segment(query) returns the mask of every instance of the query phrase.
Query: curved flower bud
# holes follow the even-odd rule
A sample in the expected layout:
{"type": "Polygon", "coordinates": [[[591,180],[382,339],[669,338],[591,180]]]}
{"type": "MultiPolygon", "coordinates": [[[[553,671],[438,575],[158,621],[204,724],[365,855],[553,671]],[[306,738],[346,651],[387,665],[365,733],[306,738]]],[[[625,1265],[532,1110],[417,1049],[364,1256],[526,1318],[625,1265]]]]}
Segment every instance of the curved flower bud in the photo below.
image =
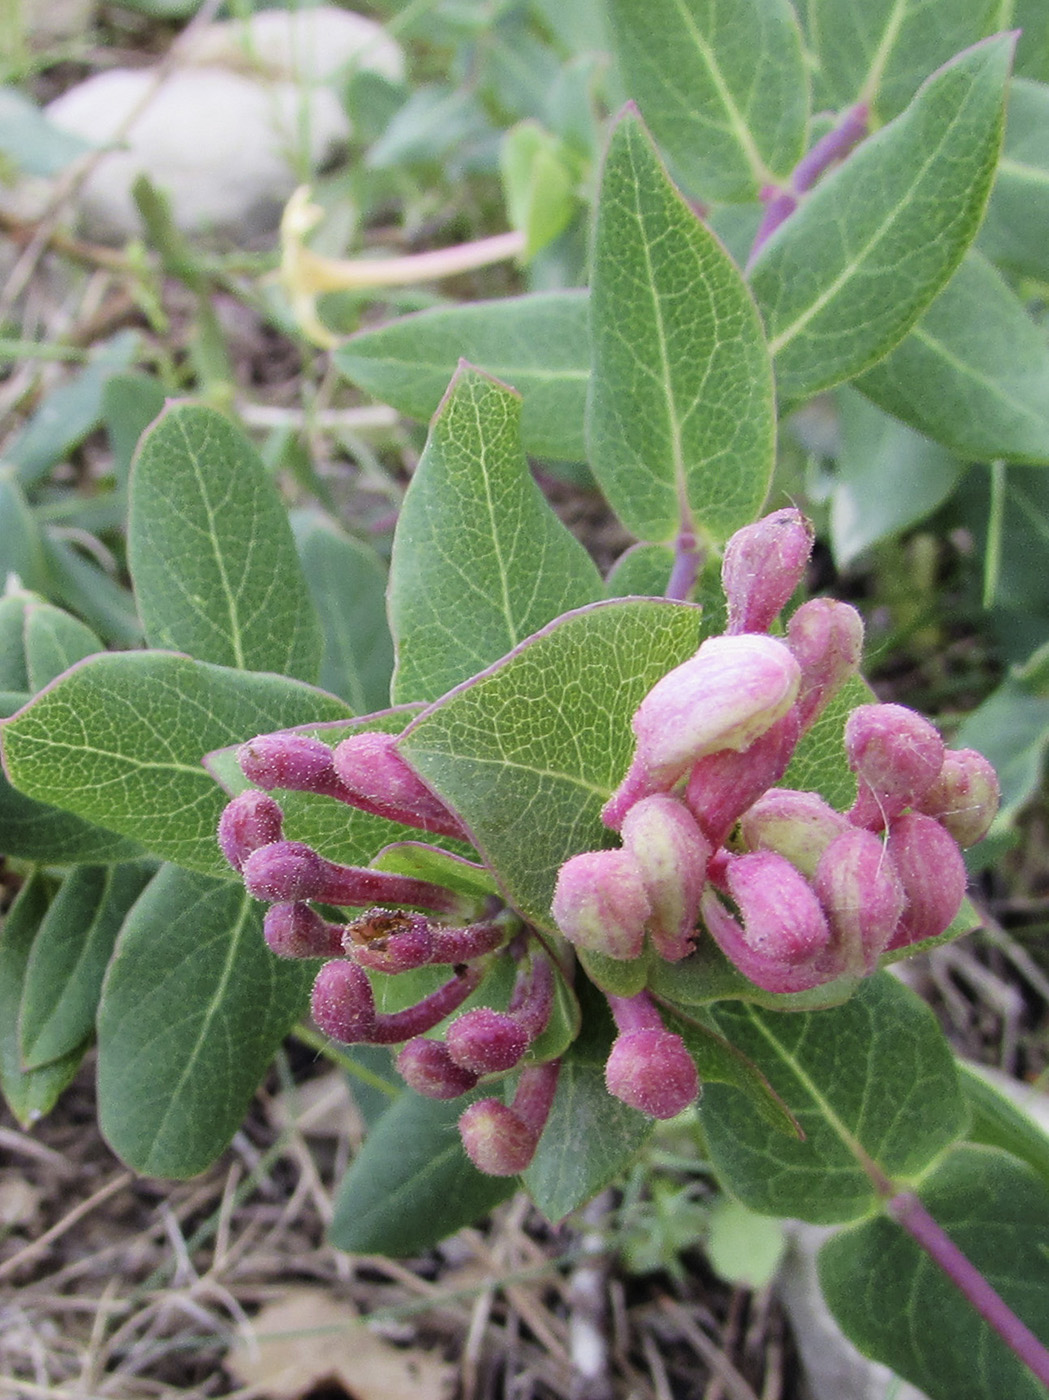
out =
{"type": "Polygon", "coordinates": [[[305,791],[344,799],[345,792],[334,770],[332,750],[320,740],[290,731],[261,735],[240,746],[236,755],[239,766],[247,779],[262,789],[282,788],[297,791],[305,791]]]}
{"type": "Polygon", "coordinates": [[[933,725],[914,711],[897,704],[867,704],[854,709],[845,724],[844,739],[849,766],[857,774],[858,786],[856,802],[847,816],[854,825],[880,831],[907,808],[917,805],[934,782],[943,765],[945,751],[942,739],[933,725]]]}
{"type": "Polygon", "coordinates": [[[338,956],[342,949],[343,927],[325,920],[304,902],[274,903],[266,912],[263,923],[264,940],[272,953],[283,958],[330,958],[338,956]]]}
{"type": "Polygon", "coordinates": [[[660,1120],[675,1117],[697,1099],[700,1086],[696,1067],[680,1036],[660,1027],[635,1030],[620,1035],[614,1043],[605,1066],[605,1081],[609,1094],[648,1116],[660,1120]]]}
{"type": "Polygon", "coordinates": [[[838,836],[854,829],[846,817],[832,808],[818,793],[779,788],[766,792],[744,812],[741,821],[741,836],[748,851],[774,851],[787,858],[802,874],[811,879],[825,848],[838,836]]]}
{"type": "Polygon", "coordinates": [[[347,795],[346,799],[357,807],[416,828],[448,836],[469,839],[462,824],[396,751],[398,736],[374,731],[350,735],[336,747],[332,756],[335,772],[347,795]]]}
{"type": "Polygon", "coordinates": [[[898,924],[906,903],[904,889],[882,840],[864,828],[852,828],[836,837],[827,845],[816,870],[813,886],[827,914],[835,938],[836,974],[868,975],[874,971],[898,924]]]}
{"type": "Polygon", "coordinates": [[[336,906],[362,907],[383,901],[393,904],[417,905],[438,912],[455,912],[459,906],[458,896],[444,888],[420,879],[358,867],[343,866],[326,860],[302,842],[280,841],[255,850],[245,861],[242,872],[246,889],[255,898],[275,902],[315,900],[336,906]]]}
{"type": "Polygon", "coordinates": [[[787,647],[776,639],[758,634],[713,637],[704,642],[693,657],[664,676],[643,699],[631,722],[637,741],[634,758],[625,778],[602,812],[602,820],[617,831],[630,807],[644,796],[669,791],[700,758],[723,749],[744,750],[781,718],[792,706],[800,683],[800,669],[787,647]]]}
{"type": "Polygon", "coordinates": [[[811,523],[796,508],[787,508],[772,513],[735,532],[726,544],[721,571],[722,582],[728,603],[727,634],[766,633],[801,581],[812,549],[814,533],[811,523]]]}
{"type": "Polygon", "coordinates": [[[664,794],[655,794],[633,805],[625,817],[622,828],[623,846],[637,862],[652,911],[646,925],[653,944],[661,956],[671,961],[679,960],[691,953],[700,900],[712,847],[686,807],[676,799],[664,794]]]}
{"type": "Polygon", "coordinates": [[[335,960],[325,964],[318,973],[311,993],[311,1012],[319,1030],[346,1045],[372,1040],[376,1022],[374,996],[367,974],[354,964],[344,960],[335,960]]]}
{"type": "Polygon", "coordinates": [[[468,1107],[459,1119],[459,1129],[464,1148],[477,1169],[489,1175],[510,1176],[525,1170],[531,1161],[550,1113],[559,1075],[560,1061],[556,1060],[539,1065],[527,1067],[521,1074],[511,1107],[494,1098],[482,1100],[468,1107]]]}
{"type": "Polygon", "coordinates": [[[509,1070],[518,1063],[528,1048],[529,1038],[525,1030],[512,1015],[486,1007],[477,1007],[463,1013],[451,1023],[446,1033],[446,1043],[449,1056],[457,1064],[479,1076],[509,1070]]]}
{"type": "Polygon", "coordinates": [[[907,899],[907,905],[887,948],[891,951],[937,936],[946,930],[960,909],[967,883],[967,874],[957,842],[936,819],[921,813],[907,813],[893,821],[889,829],[887,844],[888,854],[897,872],[907,899]]]}
{"type": "Polygon", "coordinates": [[[435,1099],[452,1099],[468,1092],[477,1085],[478,1075],[455,1063],[444,1044],[436,1040],[418,1037],[407,1042],[397,1056],[396,1067],[410,1088],[423,1096],[435,1099]]]}
{"type": "Polygon", "coordinates": [[[862,654],[864,627],[860,614],[850,604],[827,598],[817,598],[804,603],[792,614],[787,627],[787,644],[801,668],[801,683],[798,698],[799,717],[803,731],[809,727],[842,684],[858,671],[862,654]]]}
{"type": "Polygon", "coordinates": [[[800,732],[799,712],[795,706],[743,752],[726,749],[700,759],[692,769],[685,792],[685,801],[714,848],[723,844],[740,816],[784,775],[793,754],[800,732]]]}
{"type": "Polygon", "coordinates": [[[1000,788],[996,772],[988,760],[975,749],[947,750],[938,776],[917,805],[918,810],[937,819],[963,849],[974,845],[986,835],[997,813],[1000,801],[1000,788]]]}
{"type": "Polygon", "coordinates": [[[255,790],[248,790],[233,798],[223,811],[218,824],[218,842],[225,857],[234,870],[241,871],[246,860],[255,850],[281,840],[283,835],[283,814],[277,802],[266,793],[255,790]]]}
{"type": "Polygon", "coordinates": [[[643,949],[645,924],[652,910],[641,869],[635,857],[627,850],[603,850],[583,853],[570,858],[559,870],[552,906],[553,917],[564,936],[576,946],[622,960],[638,957],[643,949]]]}

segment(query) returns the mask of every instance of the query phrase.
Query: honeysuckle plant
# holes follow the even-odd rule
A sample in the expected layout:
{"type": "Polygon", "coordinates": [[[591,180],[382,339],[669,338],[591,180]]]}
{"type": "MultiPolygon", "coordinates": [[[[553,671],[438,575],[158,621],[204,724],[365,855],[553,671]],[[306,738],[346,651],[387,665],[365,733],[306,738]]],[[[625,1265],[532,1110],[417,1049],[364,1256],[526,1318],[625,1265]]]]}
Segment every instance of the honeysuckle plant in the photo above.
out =
{"type": "Polygon", "coordinates": [[[382,566],[322,515],[289,516],[249,441],[213,407],[172,401],[142,437],[131,476],[127,557],[147,649],[106,652],[88,627],[12,579],[0,603],[4,847],[23,877],[0,940],[0,1085],[22,1122],[48,1111],[96,1034],[101,1127],[116,1153],[142,1173],[188,1177],[224,1150],[283,1036],[294,1030],[389,1100],[340,1188],[331,1236],[346,1250],[412,1253],[482,1214],[520,1184],[557,1221],[620,1176],[662,1118],[694,1113],[720,1183],[753,1210],[841,1227],[820,1256],[823,1290],[849,1336],[933,1396],[1042,1396],[1049,1381],[1049,1147],[1033,1126],[956,1061],[931,1012],[885,967],[977,925],[962,855],[994,821],[999,789],[992,765],[906,706],[879,703],[862,678],[862,620],[848,603],[807,593],[813,526],[774,484],[778,421],[826,390],[848,384],[904,423],[978,456],[1049,461],[1030,445],[1046,353],[1018,296],[973,246],[996,177],[1017,34],[999,30],[1003,6],[874,4],[863,30],[836,5],[613,3],[608,11],[618,82],[633,101],[610,124],[599,174],[587,287],[427,313],[349,338],[334,354],[342,371],[407,413],[434,417],[399,513],[381,625],[382,566]],[[582,461],[635,543],[604,578],[535,484],[526,455],[582,461]],[[1006,395],[997,365],[979,360],[989,329],[1019,336],[1036,368],[1006,395]]]}

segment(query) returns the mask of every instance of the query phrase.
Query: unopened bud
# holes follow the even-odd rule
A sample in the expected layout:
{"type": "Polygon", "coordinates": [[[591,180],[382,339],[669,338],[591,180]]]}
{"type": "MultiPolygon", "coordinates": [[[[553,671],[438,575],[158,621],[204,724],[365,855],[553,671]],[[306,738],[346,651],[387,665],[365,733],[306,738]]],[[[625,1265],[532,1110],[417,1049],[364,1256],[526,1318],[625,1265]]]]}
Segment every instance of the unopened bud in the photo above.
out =
{"type": "Polygon", "coordinates": [[[528,1048],[529,1038],[522,1026],[509,1014],[484,1007],[477,1007],[463,1013],[447,1028],[446,1039],[448,1053],[455,1062],[478,1076],[510,1070],[518,1063],[528,1048]]]}
{"type": "Polygon", "coordinates": [[[431,962],[434,949],[434,938],[428,919],[422,914],[376,908],[345,925],[342,947],[346,954],[363,967],[390,974],[404,973],[431,962]]]}
{"type": "Polygon", "coordinates": [[[797,708],[793,707],[743,752],[726,749],[700,759],[691,772],[685,792],[685,802],[696,818],[702,830],[715,848],[723,844],[741,815],[784,775],[801,733],[797,708]]]}
{"type": "Polygon", "coordinates": [[[743,814],[741,821],[741,837],[748,851],[774,851],[785,857],[808,878],[814,876],[821,854],[835,837],[854,829],[846,817],[832,808],[818,793],[780,788],[767,791],[743,814]]]}
{"type": "Polygon", "coordinates": [[[857,774],[858,788],[856,801],[848,815],[852,824],[876,831],[881,830],[908,807],[916,806],[934,782],[943,765],[945,751],[942,739],[933,725],[914,711],[896,704],[868,704],[856,708],[849,716],[845,726],[844,740],[849,766],[857,774]]]}
{"type": "Polygon", "coordinates": [[[487,1098],[470,1105],[459,1118],[459,1129],[464,1149],[475,1167],[484,1174],[498,1177],[513,1176],[523,1172],[532,1161],[538,1142],[538,1135],[510,1107],[495,1098],[487,1098]]]}
{"type": "Polygon", "coordinates": [[[576,946],[622,961],[636,957],[643,951],[645,924],[652,910],[641,869],[635,857],[626,850],[603,850],[583,853],[570,858],[559,870],[552,906],[553,917],[563,935],[576,946]]]}
{"type": "Polygon", "coordinates": [[[294,902],[319,898],[323,888],[326,862],[311,848],[299,842],[281,841],[263,847],[252,853],[244,863],[243,872],[245,887],[255,899],[281,902],[294,902]]]}
{"type": "Polygon", "coordinates": [[[605,1067],[605,1082],[610,1094],[642,1113],[657,1119],[668,1119],[676,1116],[697,1099],[700,1087],[696,1067],[681,1037],[662,1028],[651,1027],[639,1029],[620,1035],[614,1043],[605,1067]]]}
{"type": "Polygon", "coordinates": [[[311,1009],[314,1020],[321,1031],[336,1040],[346,1044],[367,1042],[372,1039],[376,1022],[374,996],[366,973],[354,964],[344,960],[336,960],[327,963],[321,968],[314,983],[311,998],[311,1009]]]}
{"type": "Polygon", "coordinates": [[[246,778],[259,787],[267,790],[280,788],[339,797],[344,793],[334,769],[332,750],[320,740],[295,732],[278,732],[259,736],[241,746],[237,752],[237,761],[246,778]]]}
{"type": "Polygon", "coordinates": [[[898,875],[907,899],[907,906],[887,947],[890,951],[937,936],[946,930],[960,909],[967,883],[965,866],[957,842],[936,819],[921,813],[907,813],[895,820],[889,828],[887,851],[898,875]]]}
{"type": "Polygon", "coordinates": [[[444,1100],[458,1097],[476,1087],[478,1076],[455,1062],[449,1054],[446,1046],[439,1041],[418,1037],[407,1042],[397,1056],[396,1067],[410,1088],[425,1097],[444,1100]]]}
{"type": "Polygon", "coordinates": [[[633,805],[625,817],[622,828],[623,846],[637,862],[652,910],[646,925],[653,945],[661,956],[673,962],[690,954],[700,900],[712,847],[686,807],[674,798],[664,794],[656,794],[633,805]]]}
{"type": "Polygon", "coordinates": [[[976,750],[946,750],[940,773],[917,805],[920,811],[937,819],[964,849],[974,845],[986,835],[997,813],[1000,801],[1000,788],[996,772],[988,760],[976,750]]]}
{"type": "Polygon", "coordinates": [[[218,841],[223,854],[235,871],[241,871],[246,860],[255,850],[281,840],[283,833],[283,816],[280,806],[268,794],[255,790],[248,790],[233,798],[223,811],[218,825],[218,841]]]}
{"type": "Polygon", "coordinates": [[[722,581],[728,604],[728,618],[726,630],[729,634],[766,632],[801,582],[812,548],[814,532],[811,523],[796,509],[788,508],[775,512],[737,531],[726,544],[722,567],[722,581]]]}
{"type": "Polygon", "coordinates": [[[853,828],[834,838],[823,852],[812,885],[827,913],[834,935],[839,974],[867,975],[876,970],[878,959],[893,936],[906,903],[903,887],[881,838],[862,828],[853,828]]]}
{"type": "Polygon", "coordinates": [[[806,730],[845,681],[858,672],[862,654],[864,627],[859,613],[850,604],[827,598],[816,598],[801,605],[790,618],[787,629],[787,644],[798,662],[801,672],[798,707],[802,731],[806,730]]]}
{"type": "Polygon", "coordinates": [[[350,735],[336,747],[333,754],[334,770],[353,804],[391,820],[446,836],[465,838],[467,834],[462,824],[396,751],[398,736],[372,731],[350,735]]]}
{"type": "Polygon", "coordinates": [[[708,638],[693,657],[664,676],[642,701],[631,722],[637,741],[634,758],[626,777],[601,814],[604,822],[617,831],[630,807],[639,799],[657,792],[668,792],[704,755],[724,749],[745,750],[789,710],[797,693],[801,671],[785,644],[762,634],[708,638]]]}
{"type": "Polygon", "coordinates": [[[342,926],[328,922],[303,902],[273,904],[266,912],[263,923],[264,940],[272,953],[283,958],[336,958],[342,951],[342,926]]]}
{"type": "Polygon", "coordinates": [[[246,889],[254,898],[276,902],[315,900],[336,906],[363,907],[382,901],[392,904],[415,905],[438,912],[452,912],[459,908],[459,899],[454,893],[432,883],[412,877],[360,867],[344,866],[324,859],[310,847],[300,842],[280,841],[258,849],[245,861],[242,872],[246,889]]]}

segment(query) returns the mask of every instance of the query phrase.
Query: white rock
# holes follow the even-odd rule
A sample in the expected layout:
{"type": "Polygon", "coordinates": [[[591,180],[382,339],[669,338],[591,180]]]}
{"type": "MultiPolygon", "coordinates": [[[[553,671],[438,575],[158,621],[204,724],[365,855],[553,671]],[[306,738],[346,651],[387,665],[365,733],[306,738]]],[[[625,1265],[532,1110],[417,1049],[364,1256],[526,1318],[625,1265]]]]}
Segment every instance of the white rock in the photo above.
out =
{"type": "Polygon", "coordinates": [[[363,16],[330,6],[323,5],[292,11],[273,9],[252,14],[248,19],[214,23],[192,39],[185,51],[191,62],[222,63],[229,67],[252,68],[307,82],[326,82],[353,64],[396,82],[404,80],[405,62],[403,51],[378,23],[363,16]]]}

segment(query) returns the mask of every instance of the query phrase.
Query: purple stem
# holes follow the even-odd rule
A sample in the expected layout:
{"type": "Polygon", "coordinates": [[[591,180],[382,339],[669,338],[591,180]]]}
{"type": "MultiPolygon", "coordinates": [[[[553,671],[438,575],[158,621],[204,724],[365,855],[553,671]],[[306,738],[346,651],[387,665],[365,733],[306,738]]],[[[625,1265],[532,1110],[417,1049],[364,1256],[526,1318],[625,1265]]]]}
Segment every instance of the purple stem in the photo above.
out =
{"type": "Polygon", "coordinates": [[[374,1044],[396,1044],[425,1034],[459,1007],[479,984],[482,978],[482,969],[477,966],[465,969],[419,1002],[398,1012],[376,1014],[373,1030],[367,1039],[374,1044]]]}
{"type": "Polygon", "coordinates": [[[887,1212],[918,1244],[955,1284],[980,1316],[991,1326],[1014,1353],[1044,1385],[1049,1385],[1049,1351],[1027,1326],[1016,1316],[987,1280],[945,1233],[912,1192],[901,1192],[886,1203],[887,1212]]]}
{"type": "Polygon", "coordinates": [[[701,557],[695,534],[689,526],[683,525],[675,542],[675,558],[664,596],[669,600],[686,601],[693,588],[699,572],[701,557]]]}
{"type": "Polygon", "coordinates": [[[606,997],[618,1031],[622,1035],[642,1030],[664,1029],[663,1022],[653,1001],[646,991],[642,991],[627,999],[606,993],[606,997]]]}
{"type": "Polygon", "coordinates": [[[762,191],[762,198],[765,205],[764,214],[754,239],[748,258],[748,269],[763,245],[771,235],[797,208],[797,200],[790,192],[773,187],[769,187],[762,191]]]}
{"type": "Polygon", "coordinates": [[[557,1086],[561,1062],[559,1058],[536,1066],[526,1067],[521,1073],[512,1104],[512,1111],[534,1133],[537,1141],[542,1132],[549,1116],[557,1086]]]}
{"type": "Polygon", "coordinates": [[[548,958],[537,952],[533,954],[530,972],[518,974],[508,1007],[508,1014],[518,1022],[530,1041],[534,1041],[545,1029],[549,1021],[553,1006],[555,991],[555,984],[552,966],[548,958]]]}

